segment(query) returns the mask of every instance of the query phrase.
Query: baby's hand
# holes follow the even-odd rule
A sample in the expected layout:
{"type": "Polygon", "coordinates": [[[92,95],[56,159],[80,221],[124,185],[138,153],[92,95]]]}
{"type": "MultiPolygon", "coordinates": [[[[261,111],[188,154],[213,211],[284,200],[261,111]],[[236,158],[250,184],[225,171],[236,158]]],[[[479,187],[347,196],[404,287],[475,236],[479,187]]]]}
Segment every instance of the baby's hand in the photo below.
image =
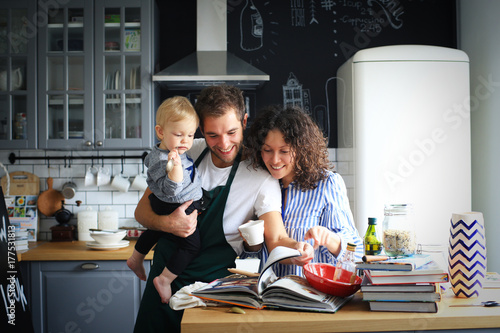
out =
{"type": "Polygon", "coordinates": [[[170,172],[174,167],[175,166],[182,166],[181,158],[176,149],[174,149],[168,153],[168,161],[166,169],[167,173],[171,173],[170,172]]]}

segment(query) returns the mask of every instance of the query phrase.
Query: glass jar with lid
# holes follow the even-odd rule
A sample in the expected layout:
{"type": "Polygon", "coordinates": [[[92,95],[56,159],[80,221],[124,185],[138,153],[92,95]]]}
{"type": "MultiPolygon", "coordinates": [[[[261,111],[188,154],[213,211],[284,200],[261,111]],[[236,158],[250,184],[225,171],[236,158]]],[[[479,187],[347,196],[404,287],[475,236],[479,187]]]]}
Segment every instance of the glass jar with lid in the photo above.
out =
{"type": "Polygon", "coordinates": [[[384,209],[383,236],[382,234],[384,250],[387,256],[392,256],[411,255],[416,253],[416,238],[414,221],[412,217],[412,206],[409,204],[387,204],[384,209]]]}

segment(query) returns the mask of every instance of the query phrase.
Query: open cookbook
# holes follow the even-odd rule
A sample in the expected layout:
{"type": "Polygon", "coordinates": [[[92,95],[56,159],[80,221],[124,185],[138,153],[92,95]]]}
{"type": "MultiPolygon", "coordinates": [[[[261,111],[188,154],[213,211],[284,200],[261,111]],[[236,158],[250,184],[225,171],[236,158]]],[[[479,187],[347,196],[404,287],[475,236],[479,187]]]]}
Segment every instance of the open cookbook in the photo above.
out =
{"type": "Polygon", "coordinates": [[[279,246],[272,251],[259,277],[230,277],[218,279],[203,287],[191,293],[192,295],[203,299],[225,303],[257,309],[267,308],[306,311],[328,312],[334,313],[350,300],[351,297],[344,298],[328,295],[317,290],[311,287],[305,278],[293,275],[277,278],[272,268],[273,265],[282,260],[295,257],[300,256],[300,251],[293,249],[279,246]]]}

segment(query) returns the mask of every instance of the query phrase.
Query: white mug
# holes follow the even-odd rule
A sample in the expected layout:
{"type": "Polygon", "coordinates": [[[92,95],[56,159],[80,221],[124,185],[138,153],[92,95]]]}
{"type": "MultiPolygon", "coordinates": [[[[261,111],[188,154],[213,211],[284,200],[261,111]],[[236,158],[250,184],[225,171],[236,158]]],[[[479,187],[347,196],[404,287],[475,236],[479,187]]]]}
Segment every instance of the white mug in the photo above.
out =
{"type": "MultiPolygon", "coordinates": [[[[16,69],[11,71],[11,90],[17,90],[21,88],[23,83],[23,79],[21,70],[22,69],[18,68],[16,69]]],[[[8,87],[7,82],[7,71],[4,71],[0,72],[0,90],[5,91],[7,91],[8,87]]]]}
{"type": "Polygon", "coordinates": [[[147,181],[146,182],[147,176],[143,173],[136,175],[132,183],[130,188],[135,190],[144,191],[145,191],[148,186],[147,181]]]}
{"type": "Polygon", "coordinates": [[[244,238],[250,246],[258,245],[264,242],[264,220],[251,220],[246,223],[242,225],[238,228],[244,238]]]}
{"type": "Polygon", "coordinates": [[[122,173],[121,173],[113,177],[111,184],[111,186],[118,190],[122,192],[127,192],[130,186],[129,176],[122,173]]]}
{"type": "Polygon", "coordinates": [[[111,180],[111,176],[108,168],[103,167],[101,166],[98,171],[96,181],[98,186],[101,186],[110,184],[111,180]]]}
{"type": "Polygon", "coordinates": [[[97,171],[98,171],[96,167],[89,167],[85,175],[85,180],[84,182],[85,186],[91,186],[96,185],[96,177],[97,171]]]}

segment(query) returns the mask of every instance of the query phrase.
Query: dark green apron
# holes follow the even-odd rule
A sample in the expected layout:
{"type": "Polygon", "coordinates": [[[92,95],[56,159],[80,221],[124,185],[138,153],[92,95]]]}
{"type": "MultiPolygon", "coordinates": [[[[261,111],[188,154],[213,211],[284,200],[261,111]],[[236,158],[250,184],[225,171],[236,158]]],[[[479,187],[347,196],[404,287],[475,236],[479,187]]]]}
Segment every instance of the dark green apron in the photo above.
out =
{"type": "MultiPolygon", "coordinates": [[[[172,294],[185,286],[198,281],[209,282],[228,275],[227,267],[235,267],[236,254],[226,240],[223,227],[223,221],[224,211],[230,188],[240,161],[240,153],[235,160],[225,186],[220,186],[210,191],[204,191],[204,201],[209,201],[208,208],[201,213],[198,218],[198,226],[201,238],[201,249],[198,256],[188,266],[174,281],[172,285],[172,294]]],[[[183,311],[173,311],[168,304],[163,304],[153,284],[153,278],[159,275],[163,270],[171,254],[175,252],[176,243],[170,238],[170,234],[166,234],[158,242],[154,252],[153,263],[136,321],[134,332],[180,332],[180,324],[183,311]]],[[[195,162],[197,167],[208,151],[207,147],[195,162]]]]}

